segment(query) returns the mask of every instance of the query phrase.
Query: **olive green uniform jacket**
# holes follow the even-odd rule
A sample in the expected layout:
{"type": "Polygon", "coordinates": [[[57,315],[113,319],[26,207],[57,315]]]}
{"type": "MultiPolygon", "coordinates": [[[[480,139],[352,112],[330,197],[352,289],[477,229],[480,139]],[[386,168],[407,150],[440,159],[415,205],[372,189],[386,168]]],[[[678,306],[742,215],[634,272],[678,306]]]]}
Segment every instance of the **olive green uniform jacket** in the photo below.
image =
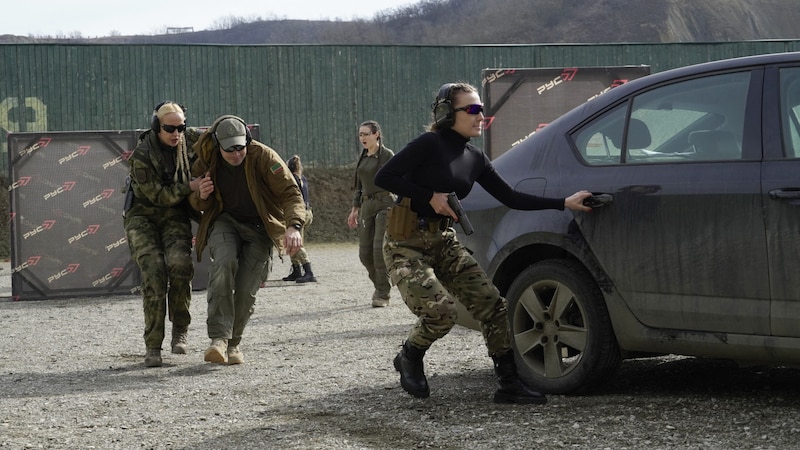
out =
{"type": "MultiPolygon", "coordinates": [[[[282,256],[282,239],[287,227],[297,224],[304,225],[306,217],[306,208],[300,189],[285,163],[276,151],[253,139],[247,147],[247,153],[243,163],[249,192],[270,238],[282,256]]],[[[224,209],[221,195],[217,189],[205,202],[199,197],[199,190],[188,196],[191,206],[202,213],[197,232],[195,247],[198,262],[207,243],[207,237],[213,222],[224,209]]],[[[201,135],[194,147],[197,158],[192,167],[192,177],[202,177],[205,173],[209,173],[213,182],[217,184],[216,169],[218,164],[223,164],[220,151],[211,136],[212,127],[201,135]]]]}

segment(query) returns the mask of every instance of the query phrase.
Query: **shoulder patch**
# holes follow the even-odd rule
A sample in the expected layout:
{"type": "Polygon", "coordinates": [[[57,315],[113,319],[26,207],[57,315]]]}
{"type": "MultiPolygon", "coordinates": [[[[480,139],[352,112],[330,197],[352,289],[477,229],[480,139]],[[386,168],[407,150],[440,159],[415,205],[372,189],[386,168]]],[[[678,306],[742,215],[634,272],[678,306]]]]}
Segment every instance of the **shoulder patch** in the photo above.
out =
{"type": "Polygon", "coordinates": [[[278,174],[282,172],[283,170],[283,166],[279,163],[277,163],[270,167],[271,172],[274,174],[278,174]]]}
{"type": "Polygon", "coordinates": [[[147,170],[143,168],[136,168],[133,172],[133,178],[137,183],[144,184],[148,181],[147,170]]]}

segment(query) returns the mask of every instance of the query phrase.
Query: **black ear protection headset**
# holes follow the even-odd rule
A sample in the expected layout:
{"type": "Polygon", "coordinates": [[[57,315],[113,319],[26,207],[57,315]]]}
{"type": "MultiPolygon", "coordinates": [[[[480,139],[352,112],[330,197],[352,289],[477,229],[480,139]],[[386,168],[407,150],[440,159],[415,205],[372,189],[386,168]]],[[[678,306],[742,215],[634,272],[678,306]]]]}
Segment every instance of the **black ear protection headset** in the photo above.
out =
{"type": "Polygon", "coordinates": [[[438,93],[435,101],[432,105],[434,122],[438,128],[451,128],[455,123],[455,111],[452,105],[452,101],[451,97],[453,88],[456,84],[452,83],[448,83],[441,86],[438,93]]]}
{"type": "Polygon", "coordinates": [[[155,106],[151,119],[151,129],[158,134],[161,130],[161,126],[160,121],[158,117],[158,111],[166,104],[174,104],[179,107],[185,116],[187,110],[185,106],[181,104],[171,101],[165,101],[155,106]]]}
{"type": "Polygon", "coordinates": [[[246,141],[245,146],[249,146],[252,141],[251,133],[249,128],[244,120],[237,116],[231,115],[225,115],[218,118],[217,120],[212,126],[209,131],[213,142],[216,147],[220,147],[221,145],[218,139],[217,135],[216,130],[219,124],[226,119],[233,119],[237,120],[243,124],[245,129],[246,135],[245,134],[246,141]]]}

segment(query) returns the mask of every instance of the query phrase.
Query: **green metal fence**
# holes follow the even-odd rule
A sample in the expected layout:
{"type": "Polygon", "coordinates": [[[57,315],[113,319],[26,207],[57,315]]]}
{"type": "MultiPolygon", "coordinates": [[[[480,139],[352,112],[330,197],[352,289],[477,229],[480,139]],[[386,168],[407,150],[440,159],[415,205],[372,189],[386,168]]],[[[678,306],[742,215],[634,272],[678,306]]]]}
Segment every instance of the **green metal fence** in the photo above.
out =
{"type": "MultiPolygon", "coordinates": [[[[382,124],[386,144],[397,151],[424,129],[430,118],[430,103],[442,82],[467,81],[479,86],[481,69],[494,68],[649,65],[653,73],[684,65],[731,57],[798,50],[798,40],[776,40],[714,43],[435,46],[307,45],[230,46],[226,45],[140,45],[0,44],[0,128],[3,132],[32,131],[125,130],[147,127],[154,105],[170,98],[187,105],[189,124],[208,125],[220,114],[237,114],[250,123],[260,123],[263,141],[284,155],[301,154],[307,166],[329,167],[351,164],[360,148],[355,134],[359,123],[370,118],[382,124]]],[[[6,139],[0,145],[0,169],[7,174],[6,139]]]]}

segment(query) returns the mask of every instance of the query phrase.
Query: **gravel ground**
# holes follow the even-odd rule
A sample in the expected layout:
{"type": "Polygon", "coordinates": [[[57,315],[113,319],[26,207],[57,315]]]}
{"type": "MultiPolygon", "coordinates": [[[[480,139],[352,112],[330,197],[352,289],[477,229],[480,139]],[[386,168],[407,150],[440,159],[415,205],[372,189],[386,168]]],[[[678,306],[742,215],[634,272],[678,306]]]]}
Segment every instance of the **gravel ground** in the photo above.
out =
{"type": "MultiPolygon", "coordinates": [[[[143,364],[141,299],[133,296],[21,302],[7,301],[11,291],[8,262],[0,269],[0,316],[6,336],[6,350],[0,353],[0,446],[11,448],[243,448],[320,449],[519,449],[524,448],[659,449],[800,448],[800,372],[795,369],[740,369],[726,362],[670,357],[626,361],[617,376],[601,391],[588,396],[549,396],[548,404],[540,406],[495,405],[491,401],[496,382],[479,333],[459,327],[429,350],[425,365],[432,391],[430,399],[413,399],[401,389],[391,362],[414,319],[393,289],[390,307],[379,309],[370,308],[371,286],[358,262],[356,246],[348,245],[313,245],[308,248],[319,282],[306,285],[270,281],[259,293],[256,309],[242,343],[246,363],[235,367],[204,363],[202,354],[209,341],[205,334],[205,291],[194,293],[189,355],[164,354],[164,367],[147,369],[143,364]]],[[[289,272],[289,262],[276,261],[276,280],[289,272]]]]}

